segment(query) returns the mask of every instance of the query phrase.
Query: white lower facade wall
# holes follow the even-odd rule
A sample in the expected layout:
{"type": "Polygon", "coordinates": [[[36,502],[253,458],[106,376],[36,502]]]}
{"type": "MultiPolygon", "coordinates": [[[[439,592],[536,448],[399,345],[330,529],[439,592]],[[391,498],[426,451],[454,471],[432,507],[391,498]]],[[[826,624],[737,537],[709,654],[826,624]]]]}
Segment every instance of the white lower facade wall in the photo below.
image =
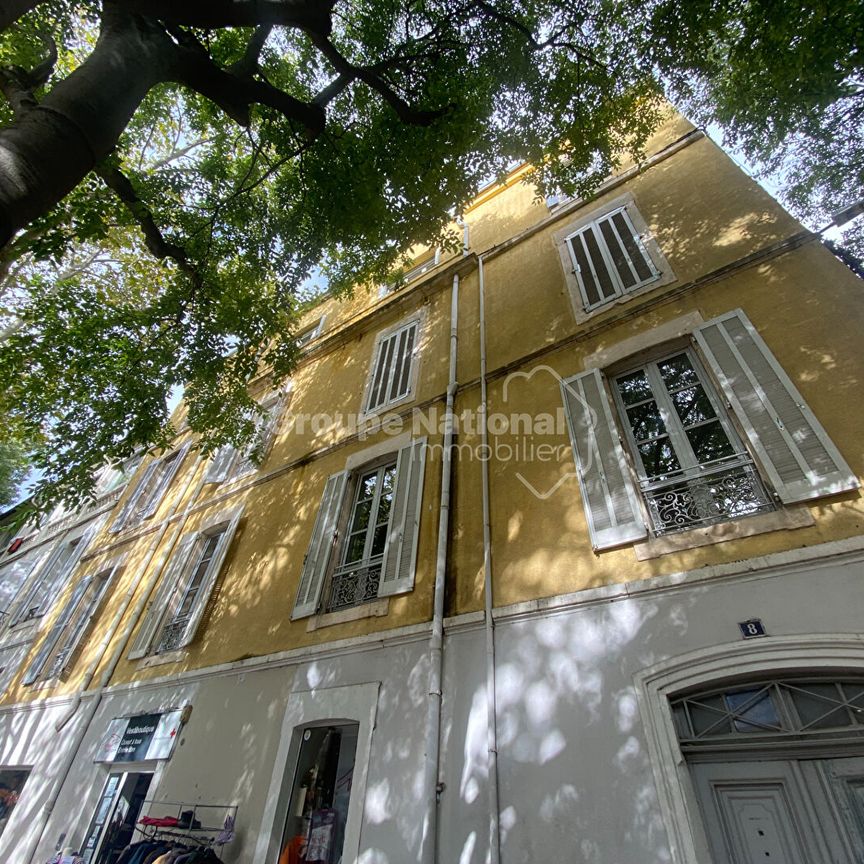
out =
{"type": "MultiPolygon", "coordinates": [[[[662,728],[668,713],[662,669],[710,668],[718,680],[738,671],[836,669],[864,671],[864,564],[860,553],[732,571],[584,595],[499,611],[496,626],[498,759],[502,864],[566,861],[576,864],[708,864],[689,805],[677,788],[674,742],[663,744],[662,728]],[[769,636],[743,642],[737,622],[760,617],[769,636]]],[[[177,680],[106,692],[62,791],[33,862],[47,862],[62,834],[66,845],[80,845],[110,767],[93,761],[111,719],[191,705],[191,714],[170,760],[153,764],[156,774],[149,796],[161,801],[238,804],[237,837],[220,855],[228,864],[276,864],[285,808],[284,791],[292,784],[298,726],[324,720],[355,720],[361,724],[344,864],[408,864],[419,862],[423,827],[423,780],[428,682],[427,631],[416,627],[413,632],[325,654],[242,669],[205,670],[177,680]]],[[[488,860],[488,760],[484,631],[476,615],[450,621],[446,637],[438,863],[483,864],[488,860]]],[[[0,767],[31,766],[33,773],[0,843],[0,862],[28,864],[19,854],[85,707],[58,733],[55,724],[69,703],[0,712],[0,767]]]]}
{"type": "MultiPolygon", "coordinates": [[[[682,681],[690,669],[705,667],[700,683],[733,678],[736,674],[770,678],[773,674],[817,673],[864,676],[864,562],[859,552],[842,558],[795,563],[755,571],[698,579],[664,580],[665,585],[628,596],[625,590],[576,606],[500,610],[495,628],[501,864],[535,864],[564,861],[573,864],[711,864],[694,799],[687,797],[686,766],[676,749],[667,696],[650,685],[655,671],[674,667],[682,681]],[[744,641],[737,623],[760,617],[769,636],[744,641]],[[657,728],[665,725],[669,732],[665,747],[657,728]]],[[[451,629],[445,652],[444,791],[441,803],[440,864],[487,864],[489,826],[486,781],[485,645],[482,625],[451,629]]]]}

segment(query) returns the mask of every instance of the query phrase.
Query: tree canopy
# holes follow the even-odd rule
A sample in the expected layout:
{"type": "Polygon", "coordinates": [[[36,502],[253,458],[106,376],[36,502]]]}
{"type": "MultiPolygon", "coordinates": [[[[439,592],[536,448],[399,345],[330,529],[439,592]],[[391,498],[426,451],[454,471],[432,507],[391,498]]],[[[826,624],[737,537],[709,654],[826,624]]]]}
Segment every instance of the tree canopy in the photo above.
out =
{"type": "Polygon", "coordinates": [[[91,491],[93,466],[171,440],[167,396],[183,385],[190,424],[208,448],[253,440],[255,421],[247,383],[265,365],[277,380],[290,373],[298,353],[293,338],[309,272],[321,266],[334,293],[387,278],[411,244],[439,242],[445,226],[484,181],[519,161],[535,164],[538,186],[586,194],[627,156],[638,159],[662,112],[664,88],[702,120],[721,119],[737,142],[765,159],[788,159],[795,136],[811,136],[813,165],[799,158],[804,204],[839,186],[852,201],[862,190],[860,7],[760,0],[575,0],[101,0],[6,0],[0,4],[0,339],[1,411],[9,420],[0,440],[24,441],[42,475],[42,503],[76,502],[91,491]],[[819,116],[833,118],[827,134],[819,116]]]}

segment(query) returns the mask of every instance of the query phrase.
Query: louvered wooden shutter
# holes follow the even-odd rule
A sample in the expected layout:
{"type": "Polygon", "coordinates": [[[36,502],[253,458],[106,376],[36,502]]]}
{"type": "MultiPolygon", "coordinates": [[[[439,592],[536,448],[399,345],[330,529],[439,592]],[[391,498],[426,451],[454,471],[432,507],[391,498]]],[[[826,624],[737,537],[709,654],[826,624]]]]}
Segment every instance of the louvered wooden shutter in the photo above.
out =
{"type": "Polygon", "coordinates": [[[170,455],[161,461],[162,473],[157,487],[152,493],[144,511],[141,515],[141,519],[146,519],[152,516],[158,507],[165,493],[184,460],[190,446],[187,442],[180,450],[176,457],[171,459],[170,455]]]}
{"type": "Polygon", "coordinates": [[[126,499],[109,530],[112,534],[120,531],[128,520],[140,497],[142,492],[147,486],[151,478],[161,463],[161,460],[153,460],[145,469],[138,482],[131,493],[126,499]]]}
{"type": "Polygon", "coordinates": [[[57,567],[64,551],[72,540],[63,539],[53,551],[49,559],[41,570],[39,580],[32,587],[24,601],[16,611],[13,623],[44,614],[50,606],[57,593],[64,586],[101,525],[103,520],[97,520],[83,534],[68,559],[62,564],[57,572],[51,573],[57,567]],[[32,615],[28,614],[34,607],[33,601],[38,595],[43,586],[48,588],[32,615]]]}
{"type": "Polygon", "coordinates": [[[197,535],[190,534],[180,540],[163,571],[162,577],[156,590],[146,608],[140,628],[128,656],[130,660],[146,656],[151,649],[158,627],[163,621],[166,608],[186,568],[197,535]]]}
{"type": "Polygon", "coordinates": [[[227,525],[221,535],[217,546],[195,599],[194,605],[190,614],[190,618],[177,647],[182,648],[188,645],[193,641],[210,597],[242,515],[242,506],[231,514],[227,525]]]}
{"type": "Polygon", "coordinates": [[[74,613],[91,583],[92,578],[88,578],[79,582],[48,634],[40,646],[23,679],[22,684],[29,685],[36,681],[74,613]]]}
{"type": "Polygon", "coordinates": [[[783,503],[793,503],[857,488],[859,482],[817,419],[742,310],[738,309],[705,323],[694,332],[694,337],[744,429],[753,449],[783,503]]]}
{"type": "Polygon", "coordinates": [[[330,476],[326,483],[307,552],[305,557],[298,591],[292,616],[292,620],[312,615],[317,611],[323,585],[332,551],[339,514],[345,491],[348,473],[344,471],[330,476]]]}
{"type": "Polygon", "coordinates": [[[107,576],[96,576],[89,580],[88,590],[81,604],[80,613],[71,628],[63,637],[63,643],[55,658],[56,668],[53,675],[60,675],[68,669],[78,648],[82,643],[89,631],[90,624],[97,612],[108,587],[118,569],[116,565],[107,576]],[[62,653],[62,662],[59,661],[62,653]]]}
{"type": "Polygon", "coordinates": [[[397,459],[396,474],[390,523],[383,559],[378,596],[383,597],[413,590],[414,585],[425,466],[426,437],[415,441],[400,450],[397,459]]]}
{"type": "Polygon", "coordinates": [[[222,483],[227,477],[230,471],[236,455],[236,450],[231,444],[226,444],[216,450],[212,457],[207,469],[205,477],[205,483],[222,483]]]}
{"type": "Polygon", "coordinates": [[[647,530],[639,504],[637,490],[620,441],[600,372],[595,369],[561,382],[561,387],[587,520],[594,550],[599,550],[637,541],[647,536],[647,530]]]}

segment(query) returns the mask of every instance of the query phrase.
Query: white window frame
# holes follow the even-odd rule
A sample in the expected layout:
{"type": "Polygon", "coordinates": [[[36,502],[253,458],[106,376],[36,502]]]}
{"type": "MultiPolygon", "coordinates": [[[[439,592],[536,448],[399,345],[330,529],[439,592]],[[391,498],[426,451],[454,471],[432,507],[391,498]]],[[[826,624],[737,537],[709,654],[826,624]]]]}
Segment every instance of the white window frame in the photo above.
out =
{"type": "Polygon", "coordinates": [[[261,407],[269,417],[257,428],[262,446],[261,465],[255,465],[247,455],[230,444],[226,444],[214,451],[208,463],[205,474],[205,484],[227,484],[260,470],[269,454],[278,431],[293,388],[293,382],[289,382],[281,391],[271,393],[262,400],[261,407]],[[217,470],[219,462],[223,462],[220,470],[217,470]]]}
{"type": "Polygon", "coordinates": [[[404,271],[400,279],[385,283],[379,286],[378,296],[381,298],[385,297],[402,287],[419,278],[429,272],[441,263],[442,255],[442,251],[441,247],[434,247],[431,257],[424,258],[418,263],[413,265],[404,271]]]}
{"type": "Polygon", "coordinates": [[[119,514],[109,528],[109,533],[118,533],[135,527],[149,519],[155,514],[184,462],[191,445],[187,443],[175,449],[148,464],[138,479],[130,497],[121,505],[119,514]],[[146,473],[151,471],[155,473],[161,471],[165,472],[159,480],[146,503],[146,507],[142,509],[139,500],[143,497],[146,484],[144,479],[149,479],[146,473]],[[172,468],[170,463],[176,459],[176,463],[172,468]]]}
{"type": "Polygon", "coordinates": [[[181,562],[179,572],[173,572],[170,557],[160,579],[173,578],[173,585],[168,586],[167,597],[157,587],[150,604],[164,597],[167,601],[161,610],[154,609],[149,605],[142,622],[142,627],[152,627],[152,633],[141,655],[135,654],[131,659],[143,658],[160,659],[174,656],[185,651],[189,644],[185,644],[163,651],[158,651],[165,629],[173,622],[168,618],[175,617],[189,586],[192,575],[201,562],[208,539],[214,536],[220,537],[230,530],[230,536],[224,546],[217,544],[207,568],[201,577],[195,597],[190,608],[190,621],[197,616],[197,622],[189,642],[194,640],[223,568],[236,534],[236,530],[243,512],[243,505],[227,510],[223,510],[207,519],[191,534],[192,544],[188,551],[179,545],[173,550],[173,554],[183,554],[187,557],[181,562]],[[205,596],[198,611],[199,594],[203,591],[205,596]],[[154,623],[150,624],[147,619],[151,613],[156,616],[154,623]]]}
{"type": "Polygon", "coordinates": [[[288,698],[268,792],[255,847],[254,861],[264,864],[276,864],[280,854],[280,846],[302,741],[302,731],[307,727],[337,722],[357,722],[359,726],[350,800],[344,835],[342,861],[360,861],[360,847],[367,780],[377,711],[380,682],[376,682],[293,693],[288,698]]]}
{"type": "Polygon", "coordinates": [[[31,645],[31,641],[29,640],[16,643],[11,643],[0,646],[0,656],[8,654],[9,658],[0,671],[0,696],[5,692],[21,667],[31,645]]]}
{"type": "Polygon", "coordinates": [[[295,341],[298,348],[305,351],[311,343],[315,341],[322,333],[325,323],[326,315],[321,315],[317,322],[300,330],[295,337],[295,341]]]}
{"type": "Polygon", "coordinates": [[[626,302],[634,297],[675,281],[676,277],[638,209],[632,194],[627,193],[609,201],[601,206],[583,214],[554,233],[553,240],[558,250],[576,321],[582,321],[617,303],[626,302]],[[610,258],[606,242],[599,229],[598,224],[621,212],[633,230],[639,246],[644,252],[653,272],[652,277],[627,288],[621,283],[616,269],[610,258]],[[571,247],[573,238],[584,234],[588,230],[594,234],[616,288],[616,294],[592,304],[588,298],[578,273],[578,266],[571,247]]]}
{"type": "MultiPolygon", "coordinates": [[[[360,416],[360,420],[375,416],[384,411],[406,403],[415,399],[423,340],[425,314],[421,311],[378,333],[373,346],[369,376],[364,390],[360,416]],[[412,326],[415,327],[414,345],[411,352],[407,392],[391,400],[386,399],[373,407],[370,406],[370,400],[376,380],[376,373],[382,356],[382,348],[391,337],[397,339],[400,333],[412,326]]],[[[385,392],[391,389],[393,371],[392,367],[388,374],[387,384],[385,392]]]]}

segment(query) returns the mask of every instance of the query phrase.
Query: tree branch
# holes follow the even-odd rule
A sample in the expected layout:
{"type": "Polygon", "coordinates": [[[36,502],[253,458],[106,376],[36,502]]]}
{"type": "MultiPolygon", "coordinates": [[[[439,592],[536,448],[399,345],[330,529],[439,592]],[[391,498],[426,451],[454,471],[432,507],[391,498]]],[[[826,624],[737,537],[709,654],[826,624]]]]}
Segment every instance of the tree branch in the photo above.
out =
{"type": "Polygon", "coordinates": [[[172,23],[209,29],[266,24],[277,25],[329,35],[332,27],[331,16],[336,0],[181,0],[113,0],[114,4],[132,12],[172,23]]]}
{"type": "Polygon", "coordinates": [[[264,45],[272,30],[272,25],[266,24],[256,28],[247,45],[243,57],[229,68],[232,73],[242,78],[251,78],[257,70],[259,58],[264,45]]]}
{"type": "Polygon", "coordinates": [[[425,110],[415,109],[399,96],[373,68],[356,66],[349,62],[328,39],[313,33],[309,36],[313,43],[330,62],[340,76],[315,99],[316,104],[325,104],[353,80],[359,80],[380,94],[393,109],[402,122],[410,125],[427,126],[446,113],[449,107],[433,110],[425,110]]]}
{"type": "Polygon", "coordinates": [[[25,14],[40,5],[45,0],[3,0],[0,4],[0,33],[10,27],[20,18],[25,14]]]}
{"type": "Polygon", "coordinates": [[[157,225],[148,207],[138,195],[131,182],[109,158],[96,165],[94,171],[119,198],[133,217],[142,231],[147,249],[159,260],[172,259],[182,271],[188,275],[196,287],[200,286],[203,280],[200,273],[183,248],[178,244],[166,239],[157,225]]]}
{"type": "Polygon", "coordinates": [[[240,76],[218,66],[201,43],[189,31],[171,31],[178,43],[178,50],[172,71],[172,79],[191,88],[212,101],[241,126],[248,126],[251,121],[249,111],[251,104],[261,104],[272,108],[288,119],[302,123],[310,137],[315,137],[323,130],[326,118],[322,107],[313,103],[303,102],[275,87],[266,81],[240,76]]]}

